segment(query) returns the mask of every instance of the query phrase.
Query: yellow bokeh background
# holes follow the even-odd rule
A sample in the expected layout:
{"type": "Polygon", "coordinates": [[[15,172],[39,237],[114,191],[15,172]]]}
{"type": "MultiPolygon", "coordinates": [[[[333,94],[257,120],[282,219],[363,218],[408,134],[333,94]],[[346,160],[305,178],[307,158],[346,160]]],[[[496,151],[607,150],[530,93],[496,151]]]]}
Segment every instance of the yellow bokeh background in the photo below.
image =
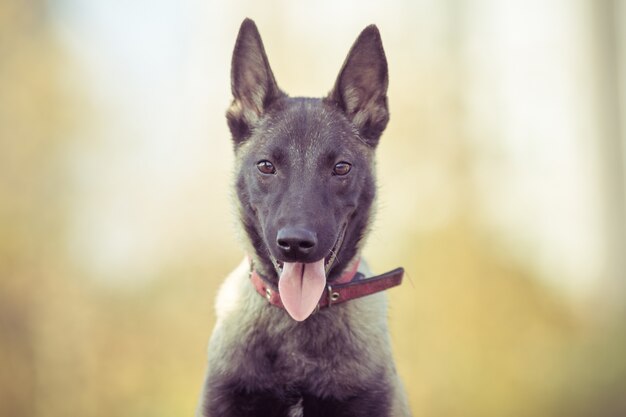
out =
{"type": "Polygon", "coordinates": [[[379,26],[389,63],[391,121],[378,150],[379,205],[364,254],[378,273],[403,265],[407,272],[403,286],[389,291],[389,318],[395,357],[415,416],[626,416],[626,173],[626,5],[621,1],[355,1],[330,2],[263,1],[203,2],[199,1],[5,0],[0,4],[0,415],[10,417],[193,416],[203,379],[207,343],[214,322],[213,299],[221,281],[243,256],[231,199],[233,156],[224,113],[230,101],[230,56],[240,21],[249,16],[257,22],[279,86],[293,95],[321,96],[330,89],[347,51],[361,29],[372,22],[379,26]]]}

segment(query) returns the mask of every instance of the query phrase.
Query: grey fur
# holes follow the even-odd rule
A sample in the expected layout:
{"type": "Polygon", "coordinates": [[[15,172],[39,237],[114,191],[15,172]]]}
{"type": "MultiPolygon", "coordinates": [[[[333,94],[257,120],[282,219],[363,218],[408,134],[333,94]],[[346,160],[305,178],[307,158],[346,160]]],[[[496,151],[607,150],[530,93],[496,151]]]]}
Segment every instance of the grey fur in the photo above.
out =
{"type": "MultiPolygon", "coordinates": [[[[255,292],[249,281],[249,263],[246,258],[228,277],[220,289],[216,302],[217,321],[209,346],[209,362],[210,378],[225,379],[236,378],[251,381],[261,390],[271,390],[286,381],[295,386],[304,385],[312,387],[312,392],[320,397],[331,396],[340,400],[354,395],[370,385],[373,379],[386,381],[390,386],[391,402],[389,416],[400,417],[410,416],[404,392],[394,367],[389,340],[386,314],[387,306],[386,293],[380,293],[321,310],[302,323],[294,322],[284,311],[270,305],[255,292]],[[263,362],[269,351],[276,355],[276,361],[272,364],[263,362]],[[264,329],[260,335],[257,329],[264,329]]],[[[363,261],[358,270],[368,276],[372,275],[363,261]]]]}
{"type": "MultiPolygon", "coordinates": [[[[352,47],[331,93],[324,99],[290,98],[277,87],[258,32],[252,21],[246,20],[242,25],[233,56],[233,102],[227,114],[235,146],[237,206],[244,232],[246,249],[257,270],[267,278],[276,282],[278,278],[272,259],[282,261],[313,262],[337,252],[326,279],[332,283],[357,256],[369,225],[375,193],[374,150],[388,121],[387,98],[387,66],[378,30],[373,26],[366,28],[352,47]],[[276,245],[277,231],[295,225],[316,235],[315,245],[305,251],[293,253],[276,245]],[[275,175],[260,174],[256,167],[258,160],[271,160],[277,168],[275,175]],[[351,175],[331,175],[337,160],[351,162],[351,175]],[[345,234],[339,247],[335,247],[343,230],[345,234]]],[[[216,301],[217,322],[210,341],[208,370],[198,415],[203,417],[244,416],[384,416],[410,417],[405,395],[395,370],[388,336],[386,294],[380,293],[318,311],[302,322],[295,321],[283,310],[271,305],[255,291],[249,281],[250,261],[246,259],[223,283],[216,301]]],[[[359,269],[367,276],[372,275],[363,261],[359,269]]]]}

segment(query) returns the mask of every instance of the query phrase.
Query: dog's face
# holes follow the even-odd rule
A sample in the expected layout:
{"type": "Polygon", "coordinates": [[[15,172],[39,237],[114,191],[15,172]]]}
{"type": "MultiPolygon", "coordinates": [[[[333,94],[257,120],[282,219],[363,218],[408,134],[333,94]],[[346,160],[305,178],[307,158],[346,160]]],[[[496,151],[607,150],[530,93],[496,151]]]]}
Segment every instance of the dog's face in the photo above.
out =
{"type": "Polygon", "coordinates": [[[277,278],[284,305],[294,319],[303,321],[315,307],[327,282],[332,282],[356,255],[361,241],[367,229],[375,193],[373,152],[388,121],[387,98],[387,66],[378,30],[372,25],[363,31],[350,51],[333,89],[325,99],[290,98],[278,88],[267,59],[257,28],[251,20],[245,20],[241,27],[233,55],[232,74],[233,102],[227,114],[237,157],[237,193],[242,221],[253,248],[258,270],[270,278],[277,278]]]}

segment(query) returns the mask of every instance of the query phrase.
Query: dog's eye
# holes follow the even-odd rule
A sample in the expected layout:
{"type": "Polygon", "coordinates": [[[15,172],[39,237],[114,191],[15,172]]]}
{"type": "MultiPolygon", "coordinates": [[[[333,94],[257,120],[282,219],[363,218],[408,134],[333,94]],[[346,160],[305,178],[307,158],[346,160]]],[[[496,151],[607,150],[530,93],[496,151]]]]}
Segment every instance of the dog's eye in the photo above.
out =
{"type": "Polygon", "coordinates": [[[340,162],[335,165],[335,166],[333,170],[333,174],[336,175],[342,176],[348,174],[351,169],[351,165],[347,162],[340,162]]]}
{"type": "Polygon", "coordinates": [[[275,174],[276,170],[274,166],[270,161],[266,160],[262,160],[257,163],[257,167],[260,172],[264,174],[275,174]]]}

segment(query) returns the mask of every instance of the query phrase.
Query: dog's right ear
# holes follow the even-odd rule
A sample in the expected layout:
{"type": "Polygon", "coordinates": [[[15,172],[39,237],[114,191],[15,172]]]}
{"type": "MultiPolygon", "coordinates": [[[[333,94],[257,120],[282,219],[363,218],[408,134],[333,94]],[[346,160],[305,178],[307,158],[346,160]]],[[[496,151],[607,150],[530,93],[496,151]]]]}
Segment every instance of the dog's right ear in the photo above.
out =
{"type": "Polygon", "coordinates": [[[241,25],[233,53],[231,71],[231,88],[234,99],[227,112],[228,124],[236,146],[249,136],[253,126],[259,119],[272,101],[284,95],[277,85],[266,55],[260,35],[253,20],[246,18],[241,25]]]}

